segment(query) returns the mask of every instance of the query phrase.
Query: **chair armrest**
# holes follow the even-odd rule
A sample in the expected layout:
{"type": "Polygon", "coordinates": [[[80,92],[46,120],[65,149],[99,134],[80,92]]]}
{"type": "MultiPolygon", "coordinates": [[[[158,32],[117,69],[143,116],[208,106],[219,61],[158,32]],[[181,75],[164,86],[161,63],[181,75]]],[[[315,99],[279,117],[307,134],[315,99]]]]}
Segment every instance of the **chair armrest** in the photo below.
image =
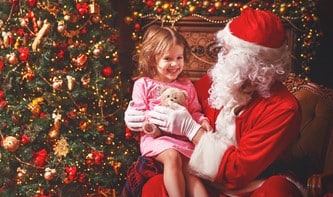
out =
{"type": "Polygon", "coordinates": [[[333,172],[329,172],[331,173],[327,173],[315,174],[311,176],[307,179],[307,188],[309,196],[310,197],[320,197],[324,195],[326,193],[333,192],[333,172]]]}

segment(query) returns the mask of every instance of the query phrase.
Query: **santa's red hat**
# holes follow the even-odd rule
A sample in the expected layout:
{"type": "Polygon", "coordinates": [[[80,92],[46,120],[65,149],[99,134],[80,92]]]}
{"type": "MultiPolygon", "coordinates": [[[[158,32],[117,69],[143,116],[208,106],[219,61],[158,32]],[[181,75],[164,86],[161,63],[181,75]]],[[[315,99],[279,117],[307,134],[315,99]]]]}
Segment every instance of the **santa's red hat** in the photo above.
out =
{"type": "Polygon", "coordinates": [[[276,15],[268,11],[261,10],[257,10],[250,8],[246,8],[241,12],[240,16],[229,22],[228,27],[231,34],[236,37],[245,41],[258,45],[271,48],[280,48],[284,44],[286,37],[285,30],[280,18],[276,15]]]}

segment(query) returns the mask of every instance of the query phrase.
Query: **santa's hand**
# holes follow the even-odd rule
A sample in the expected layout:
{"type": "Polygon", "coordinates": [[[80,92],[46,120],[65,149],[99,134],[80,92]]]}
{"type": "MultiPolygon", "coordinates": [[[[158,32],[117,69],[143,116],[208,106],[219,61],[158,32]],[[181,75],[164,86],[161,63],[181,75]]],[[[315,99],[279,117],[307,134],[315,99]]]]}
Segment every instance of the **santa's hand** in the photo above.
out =
{"type": "Polygon", "coordinates": [[[136,110],[133,105],[133,104],[132,100],[129,104],[127,110],[126,108],[124,119],[127,127],[132,131],[139,132],[143,130],[143,128],[142,130],[146,118],[145,117],[145,113],[142,111],[136,110]]]}
{"type": "Polygon", "coordinates": [[[156,106],[153,110],[149,112],[149,118],[150,116],[149,122],[154,124],[158,126],[163,131],[178,135],[187,136],[191,141],[195,135],[198,131],[200,129],[201,125],[196,122],[185,107],[173,102],[171,102],[171,108],[166,107],[162,106],[156,106]]]}

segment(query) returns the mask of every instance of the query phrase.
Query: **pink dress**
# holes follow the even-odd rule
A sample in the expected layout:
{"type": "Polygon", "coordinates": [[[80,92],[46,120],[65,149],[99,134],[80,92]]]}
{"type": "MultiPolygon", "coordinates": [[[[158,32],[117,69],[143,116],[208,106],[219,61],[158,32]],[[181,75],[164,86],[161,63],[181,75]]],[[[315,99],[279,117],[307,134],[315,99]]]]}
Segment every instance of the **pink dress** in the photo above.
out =
{"type": "MultiPolygon", "coordinates": [[[[186,78],[183,78],[170,83],[160,82],[147,77],[143,77],[135,81],[132,94],[132,101],[134,101],[134,105],[137,110],[147,111],[152,110],[155,106],[160,104],[160,91],[162,87],[173,87],[184,90],[186,91],[188,95],[185,106],[194,119],[199,123],[206,118],[201,111],[201,106],[198,100],[196,91],[194,86],[190,80],[186,78]]],[[[194,150],[194,145],[186,138],[181,136],[171,135],[164,133],[161,136],[154,138],[142,132],[140,139],[140,148],[142,156],[152,157],[157,155],[163,151],[171,148],[177,150],[185,156],[189,158],[194,150]]]]}

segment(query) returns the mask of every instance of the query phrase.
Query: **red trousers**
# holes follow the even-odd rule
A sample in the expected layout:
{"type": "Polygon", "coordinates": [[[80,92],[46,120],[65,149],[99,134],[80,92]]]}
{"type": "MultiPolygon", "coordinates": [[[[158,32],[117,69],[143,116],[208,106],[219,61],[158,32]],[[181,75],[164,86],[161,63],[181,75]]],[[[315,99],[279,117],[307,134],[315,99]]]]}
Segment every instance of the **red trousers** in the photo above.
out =
{"type": "MultiPolygon", "coordinates": [[[[301,193],[297,187],[292,183],[286,179],[281,176],[272,176],[265,181],[262,186],[255,191],[249,196],[254,197],[268,197],[266,196],[273,197],[302,197],[301,193]]],[[[162,173],[149,179],[142,189],[142,196],[145,197],[168,197],[165,187],[164,186],[162,173]]],[[[212,197],[222,197],[225,195],[221,194],[217,194],[216,192],[208,191],[210,192],[212,197]]]]}

